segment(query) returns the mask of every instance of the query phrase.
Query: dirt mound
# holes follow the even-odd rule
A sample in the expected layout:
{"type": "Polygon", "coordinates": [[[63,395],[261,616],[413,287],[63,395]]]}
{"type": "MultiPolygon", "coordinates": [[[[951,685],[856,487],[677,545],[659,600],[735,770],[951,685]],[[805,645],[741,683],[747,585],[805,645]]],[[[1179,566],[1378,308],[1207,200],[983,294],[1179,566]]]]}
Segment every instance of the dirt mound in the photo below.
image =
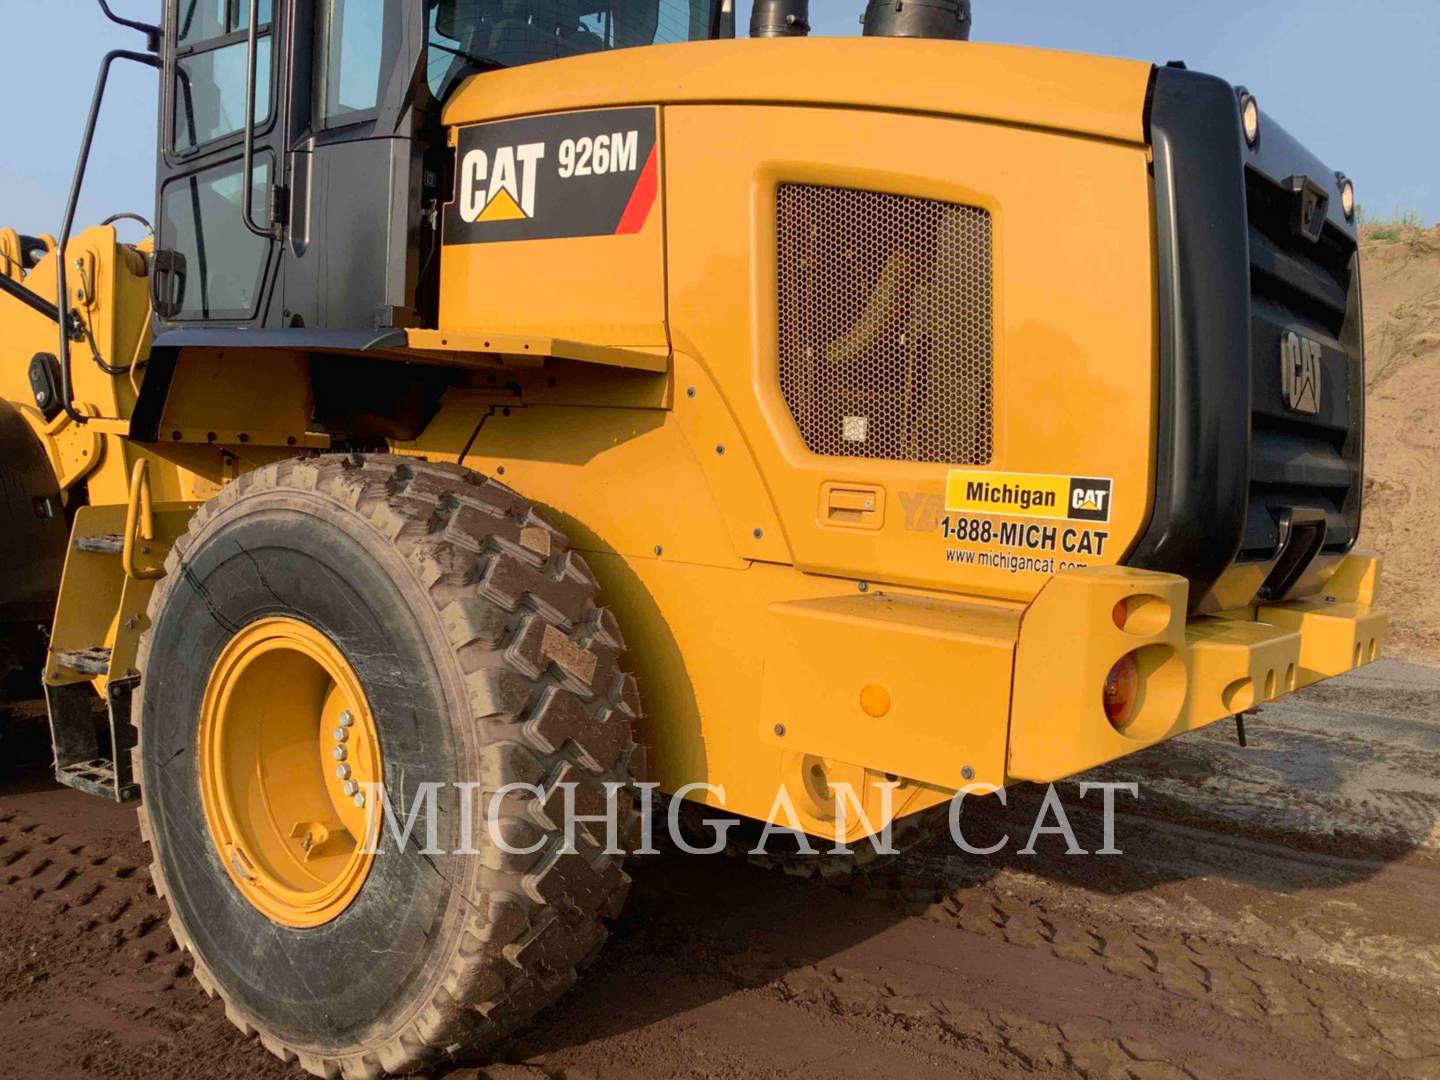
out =
{"type": "Polygon", "coordinates": [[[1366,498],[1360,548],[1379,552],[1385,558],[1385,604],[1393,614],[1389,653],[1422,662],[1440,663],[1440,494],[1440,229],[1408,232],[1399,242],[1367,241],[1361,245],[1367,352],[1366,498]]]}

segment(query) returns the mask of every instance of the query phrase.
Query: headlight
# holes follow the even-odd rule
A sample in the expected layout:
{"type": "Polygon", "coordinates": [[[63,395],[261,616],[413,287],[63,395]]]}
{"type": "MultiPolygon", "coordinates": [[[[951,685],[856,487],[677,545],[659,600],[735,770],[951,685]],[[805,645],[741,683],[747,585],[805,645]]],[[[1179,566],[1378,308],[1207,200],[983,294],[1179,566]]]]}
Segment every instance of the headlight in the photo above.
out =
{"type": "Polygon", "coordinates": [[[1260,137],[1260,113],[1257,100],[1250,92],[1242,87],[1238,90],[1239,96],[1244,134],[1247,144],[1252,148],[1257,145],[1260,137]]]}
{"type": "Polygon", "coordinates": [[[1354,186],[1352,182],[1342,174],[1337,173],[1337,179],[1339,184],[1342,209],[1347,220],[1353,221],[1356,207],[1356,200],[1354,186]]]}

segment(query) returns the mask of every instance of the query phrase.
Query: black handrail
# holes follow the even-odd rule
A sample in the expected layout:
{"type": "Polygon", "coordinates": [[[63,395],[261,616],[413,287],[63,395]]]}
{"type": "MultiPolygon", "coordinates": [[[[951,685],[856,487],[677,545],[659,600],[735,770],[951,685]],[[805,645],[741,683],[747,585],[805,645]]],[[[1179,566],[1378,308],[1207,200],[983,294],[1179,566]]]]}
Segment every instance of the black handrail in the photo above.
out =
{"type": "Polygon", "coordinates": [[[255,96],[257,76],[257,55],[259,16],[259,0],[251,0],[250,6],[247,39],[248,46],[242,173],[242,220],[247,229],[257,236],[270,240],[277,238],[277,230],[273,222],[267,227],[258,226],[254,218],[253,181],[255,130],[255,96]]]}
{"type": "MultiPolygon", "coordinates": [[[[161,60],[153,54],[122,50],[113,50],[105,56],[102,62],[70,189],[63,223],[56,246],[57,262],[57,313],[66,312],[66,318],[58,318],[60,346],[58,356],[61,374],[61,402],[67,416],[77,424],[86,424],[86,418],[77,411],[73,404],[69,345],[71,332],[66,275],[66,250],[72,229],[99,113],[112,63],[117,60],[130,60],[159,70],[161,60]]],[[[101,6],[112,19],[125,25],[129,24],[113,15],[101,0],[101,6]]]]}
{"type": "Polygon", "coordinates": [[[110,8],[106,0],[99,0],[99,4],[104,14],[112,21],[118,24],[145,34],[147,38],[147,48],[151,53],[159,52],[162,32],[159,26],[116,15],[110,8]]]}

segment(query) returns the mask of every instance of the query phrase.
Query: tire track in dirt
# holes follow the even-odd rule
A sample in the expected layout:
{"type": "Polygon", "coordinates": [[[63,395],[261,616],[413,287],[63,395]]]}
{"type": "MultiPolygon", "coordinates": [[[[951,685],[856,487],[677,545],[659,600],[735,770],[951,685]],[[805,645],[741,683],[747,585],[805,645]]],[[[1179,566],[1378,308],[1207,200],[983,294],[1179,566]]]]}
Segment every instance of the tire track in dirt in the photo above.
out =
{"type": "Polygon", "coordinates": [[[1432,994],[1417,1002],[1408,984],[1397,985],[1311,955],[1300,964],[1291,944],[1259,915],[1249,912],[1239,933],[1213,920],[1192,918],[1181,927],[1171,915],[1131,910],[1124,918],[1103,902],[1074,903],[1079,898],[1056,897],[1050,883],[1026,873],[1007,871],[991,882],[958,888],[945,876],[899,876],[886,883],[870,883],[869,896],[932,923],[1103,971],[1214,1010],[1256,1032],[1305,1043],[1382,1075],[1440,1075],[1440,1025],[1435,1022],[1440,1001],[1432,994]]]}
{"type": "MultiPolygon", "coordinates": [[[[1440,1077],[1440,929],[1434,918],[1440,866],[1433,840],[1439,808],[1432,769],[1440,744],[1440,673],[1379,664],[1254,720],[1250,750],[1239,750],[1221,725],[1130,759],[1092,778],[1139,783],[1143,799],[1123,805],[1115,828],[1124,857],[1069,859],[1059,837],[1042,838],[1036,857],[1019,856],[1042,795],[1036,788],[1012,789],[1009,809],[977,802],[965,834],[978,847],[1009,834],[1007,852],[988,860],[965,859],[944,841],[868,878],[811,885],[800,893],[747,875],[739,886],[683,862],[637,873],[637,902],[662,908],[674,926],[664,934],[651,922],[633,939],[622,935],[596,981],[641,979],[653,994],[676,1002],[606,1023],[594,1015],[616,1005],[616,993],[582,986],[578,1000],[508,1056],[515,1073],[580,1065],[586,1075],[664,1075],[678,1064],[705,1062],[693,1075],[783,1075],[821,1060],[843,1062],[840,1076],[872,1072],[965,1075],[1440,1077]],[[758,1039],[773,1058],[735,1048],[757,1032],[788,1031],[790,1041],[758,1039]],[[743,1002],[748,1025],[727,1043],[725,1017],[743,1002]],[[1055,987],[1078,988],[1079,1008],[1054,994],[1055,987]],[[654,1049],[673,1030],[671,1057],[654,1049]],[[687,874],[703,879],[670,896],[687,874]]],[[[1099,848],[1103,824],[1070,784],[1060,786],[1080,845],[1099,848]]]]}
{"type": "Polygon", "coordinates": [[[0,1075],[140,1077],[202,1075],[218,1079],[293,1076],[257,1048],[234,1038],[217,1005],[207,1002],[190,977],[190,966],[166,929],[164,909],[150,882],[131,807],[121,807],[68,790],[47,789],[31,782],[0,797],[0,978],[0,1075]]]}

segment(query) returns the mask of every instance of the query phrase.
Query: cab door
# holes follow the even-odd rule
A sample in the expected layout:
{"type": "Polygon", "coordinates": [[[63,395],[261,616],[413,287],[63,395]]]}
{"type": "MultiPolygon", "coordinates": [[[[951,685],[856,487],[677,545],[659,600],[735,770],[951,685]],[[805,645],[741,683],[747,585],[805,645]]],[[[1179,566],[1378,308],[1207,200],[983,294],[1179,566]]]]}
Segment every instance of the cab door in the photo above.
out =
{"type": "Polygon", "coordinates": [[[253,220],[264,230],[283,224],[285,202],[282,169],[288,99],[282,74],[287,68],[287,6],[259,0],[255,88],[255,154],[250,177],[244,176],[244,154],[250,0],[169,0],[166,11],[157,218],[156,313],[160,323],[182,326],[199,322],[233,326],[279,325],[271,302],[281,270],[281,246],[274,236],[259,235],[247,226],[242,211],[246,183],[253,189],[253,220]]]}
{"type": "Polygon", "coordinates": [[[438,239],[434,217],[439,172],[446,155],[434,102],[421,90],[425,37],[424,5],[412,0],[321,0],[296,6],[290,153],[290,216],[282,311],[285,326],[340,329],[394,328],[420,325],[434,305],[420,295],[420,280],[438,239]]]}
{"type": "Polygon", "coordinates": [[[165,88],[162,99],[157,258],[154,286],[157,318],[168,326],[358,329],[417,325],[435,305],[420,295],[427,247],[438,240],[433,218],[443,144],[432,100],[416,90],[425,47],[424,5],[406,0],[328,0],[290,5],[258,0],[253,166],[247,178],[244,166],[250,0],[168,0],[165,33],[165,88]],[[252,190],[252,219],[247,223],[243,208],[246,183],[252,190]]]}

